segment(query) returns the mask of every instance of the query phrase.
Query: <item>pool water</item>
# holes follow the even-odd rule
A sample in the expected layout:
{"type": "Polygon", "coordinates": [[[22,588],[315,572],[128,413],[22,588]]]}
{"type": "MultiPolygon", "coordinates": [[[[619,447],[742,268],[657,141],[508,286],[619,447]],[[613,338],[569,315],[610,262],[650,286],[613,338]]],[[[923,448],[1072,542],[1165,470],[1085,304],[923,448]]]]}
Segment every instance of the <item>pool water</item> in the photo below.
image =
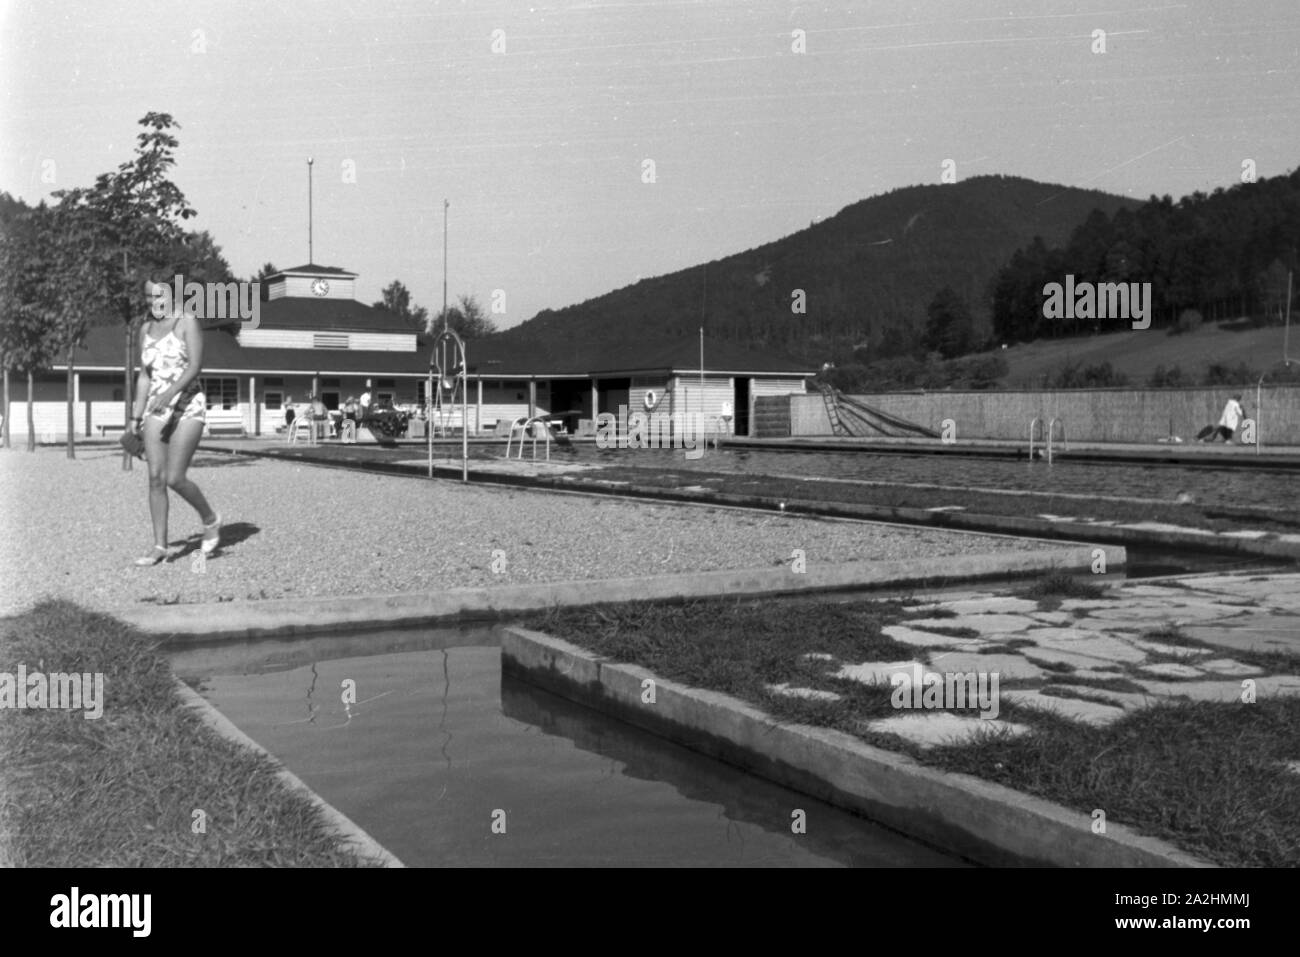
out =
{"type": "Polygon", "coordinates": [[[1052,462],[951,455],[884,453],[870,451],[804,452],[727,447],[709,448],[701,458],[687,459],[681,450],[603,450],[584,442],[571,453],[552,451],[556,460],[574,459],[612,465],[686,471],[700,471],[906,484],[920,484],[1003,491],[1029,491],[1157,500],[1173,503],[1181,492],[1189,494],[1198,505],[1259,508],[1300,519],[1295,496],[1296,472],[1280,469],[1236,469],[1205,466],[1128,464],[1065,458],[1052,462]]]}
{"type": "Polygon", "coordinates": [[[489,628],[394,632],[293,642],[264,642],[176,652],[172,665],[180,676],[201,677],[200,693],[321,795],[410,866],[965,866],[965,862],[807,796],[748,774],[502,674],[498,642],[489,628]],[[793,833],[794,812],[802,810],[806,833],[793,833]],[[346,681],[355,682],[355,703],[342,701],[346,681]]]}

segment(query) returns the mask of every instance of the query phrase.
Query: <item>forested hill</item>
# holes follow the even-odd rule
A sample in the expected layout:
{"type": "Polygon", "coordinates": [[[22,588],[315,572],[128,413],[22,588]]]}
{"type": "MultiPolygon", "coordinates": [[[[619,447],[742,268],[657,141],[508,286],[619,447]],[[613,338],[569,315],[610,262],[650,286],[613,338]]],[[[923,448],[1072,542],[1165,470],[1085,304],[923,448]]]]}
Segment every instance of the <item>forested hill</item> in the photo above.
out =
{"type": "Polygon", "coordinates": [[[980,328],[989,328],[990,281],[1015,251],[1038,235],[1049,245],[1063,244],[1095,208],[1108,215],[1138,202],[1097,191],[1052,185],[1015,177],[981,176],[957,184],[906,187],[852,204],[828,219],[773,242],[711,263],[645,280],[576,305],[545,311],[501,335],[522,341],[539,338],[628,341],[653,330],[656,337],[692,336],[701,324],[712,338],[775,349],[795,357],[820,361],[857,346],[877,347],[891,326],[906,329],[905,338],[914,339],[925,324],[927,306],[942,287],[951,285],[970,307],[980,328]],[[794,290],[806,293],[806,314],[792,313],[794,290]]]}

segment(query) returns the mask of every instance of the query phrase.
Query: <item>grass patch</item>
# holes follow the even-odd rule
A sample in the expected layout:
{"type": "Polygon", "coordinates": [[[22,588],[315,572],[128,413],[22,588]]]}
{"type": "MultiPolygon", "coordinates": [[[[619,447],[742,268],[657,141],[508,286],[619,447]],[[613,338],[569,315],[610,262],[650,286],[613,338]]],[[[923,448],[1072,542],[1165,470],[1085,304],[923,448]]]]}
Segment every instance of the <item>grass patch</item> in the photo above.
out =
{"type": "Polygon", "coordinates": [[[1060,571],[1054,571],[1041,576],[1019,593],[1019,597],[1030,599],[1059,598],[1099,599],[1105,595],[1106,590],[1105,586],[1086,581],[1068,573],[1060,571]]]}
{"type": "MultiPolygon", "coordinates": [[[[1300,777],[1286,772],[1280,762],[1296,758],[1294,742],[1300,739],[1300,700],[1271,698],[1251,706],[1202,702],[1158,703],[1101,728],[1003,700],[1000,718],[1032,726],[1032,733],[1015,737],[989,728],[969,745],[924,749],[894,735],[873,732],[870,721],[901,714],[891,705],[889,684],[870,686],[829,674],[830,662],[801,660],[806,653],[827,653],[844,662],[909,660],[918,650],[889,639],[879,629],[907,615],[906,605],[900,601],[788,602],[772,599],[665,606],[642,602],[588,609],[563,609],[531,617],[526,623],[616,661],[636,663],[665,678],[734,695],[780,719],[844,731],[874,745],[908,754],[924,764],[967,773],[1088,813],[1102,807],[1110,820],[1171,841],[1188,851],[1229,866],[1300,866],[1300,777]],[[838,692],[840,701],[796,699],[772,693],[767,685],[782,683],[838,692]]],[[[1107,678],[1073,673],[1054,667],[1046,693],[1111,704],[1098,690],[1143,693],[1143,687],[1120,674],[1107,678]]]]}
{"type": "Polygon", "coordinates": [[[0,620],[0,671],[14,673],[22,663],[28,672],[103,673],[103,715],[88,721],[80,710],[0,710],[0,751],[5,754],[6,802],[0,810],[14,866],[72,867],[355,866],[360,862],[325,828],[315,806],[280,783],[272,762],[219,736],[178,699],[168,663],[157,651],[157,643],[117,620],[62,601],[43,603],[23,615],[0,620]],[[205,811],[206,833],[192,833],[193,811],[205,811]]]}
{"type": "Polygon", "coordinates": [[[1033,734],[933,750],[925,759],[949,770],[973,774],[1089,813],[1097,807],[1105,811],[1108,821],[1131,826],[1227,866],[1279,867],[1300,865],[1300,820],[1293,810],[1300,805],[1300,776],[1288,773],[1278,763],[1294,756],[1294,742],[1300,739],[1300,700],[1283,698],[1263,701],[1249,707],[1201,702],[1161,703],[1101,728],[1075,724],[1037,727],[1033,734]]]}

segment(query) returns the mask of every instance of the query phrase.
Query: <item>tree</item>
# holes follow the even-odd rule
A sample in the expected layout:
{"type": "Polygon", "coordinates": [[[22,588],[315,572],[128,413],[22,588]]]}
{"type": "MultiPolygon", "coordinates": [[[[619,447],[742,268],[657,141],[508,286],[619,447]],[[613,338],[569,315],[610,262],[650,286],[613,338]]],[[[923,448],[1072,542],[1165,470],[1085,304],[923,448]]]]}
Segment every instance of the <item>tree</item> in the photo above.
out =
{"type": "Polygon", "coordinates": [[[965,354],[973,348],[975,336],[973,318],[964,300],[950,286],[945,286],[934,297],[927,309],[927,321],[922,340],[923,345],[928,349],[939,352],[944,358],[951,359],[965,354]]]}
{"type": "MultiPolygon", "coordinates": [[[[49,265],[54,243],[51,226],[52,211],[43,202],[36,207],[21,213],[8,224],[0,241],[0,345],[6,373],[13,370],[27,378],[27,451],[34,452],[36,448],[34,413],[34,375],[48,366],[57,346],[43,302],[47,294],[49,265]]],[[[6,407],[6,430],[8,426],[8,411],[6,407]]]]}
{"type": "Polygon", "coordinates": [[[381,301],[374,303],[374,308],[383,309],[398,317],[407,321],[415,331],[423,331],[428,324],[428,312],[423,306],[413,306],[410,292],[399,280],[395,280],[383,289],[381,301]]]}
{"type": "Polygon", "coordinates": [[[426,331],[433,335],[441,332],[445,323],[463,339],[482,339],[496,334],[498,330],[495,324],[472,295],[460,295],[457,304],[448,306],[445,313],[440,311],[432,320],[426,331]]]}
{"type": "MultiPolygon", "coordinates": [[[[181,190],[167,177],[176,163],[175,151],[179,144],[171,131],[180,127],[168,113],[149,112],[138,122],[145,129],[138,134],[134,157],[109,173],[99,174],[93,187],[58,191],[54,195],[62,200],[60,204],[87,216],[85,222],[94,226],[82,252],[125,330],[124,355],[124,415],[128,417],[132,400],[136,334],[147,309],[145,281],[169,281],[175,270],[185,264],[186,258],[177,259],[177,250],[187,245],[182,223],[197,214],[188,204],[181,190]]],[[[124,452],[123,469],[131,469],[131,457],[124,452]]]]}

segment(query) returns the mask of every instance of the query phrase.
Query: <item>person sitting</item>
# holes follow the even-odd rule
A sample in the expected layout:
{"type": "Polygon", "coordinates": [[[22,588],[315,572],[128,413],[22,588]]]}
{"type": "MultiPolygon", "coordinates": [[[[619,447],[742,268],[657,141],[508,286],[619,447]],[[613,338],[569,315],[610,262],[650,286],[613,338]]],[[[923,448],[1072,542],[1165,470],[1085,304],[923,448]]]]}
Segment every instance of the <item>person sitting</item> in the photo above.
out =
{"type": "Polygon", "coordinates": [[[1218,424],[1207,426],[1200,431],[1197,436],[1198,442],[1215,441],[1221,439],[1226,443],[1230,443],[1240,424],[1245,415],[1241,402],[1242,394],[1236,394],[1226,403],[1218,424]]]}

